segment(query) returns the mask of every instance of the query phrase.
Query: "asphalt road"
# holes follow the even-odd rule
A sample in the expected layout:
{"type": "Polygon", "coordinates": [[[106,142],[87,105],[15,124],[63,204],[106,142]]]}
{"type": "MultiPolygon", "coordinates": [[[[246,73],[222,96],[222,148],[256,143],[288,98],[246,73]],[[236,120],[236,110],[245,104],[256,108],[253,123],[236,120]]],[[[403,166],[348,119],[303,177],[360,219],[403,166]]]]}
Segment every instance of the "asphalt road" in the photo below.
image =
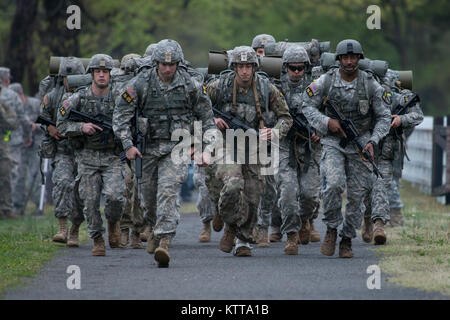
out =
{"type": "MultiPolygon", "coordinates": [[[[381,273],[380,289],[367,289],[367,278],[372,275],[367,273],[367,267],[377,264],[378,259],[373,251],[373,245],[364,244],[360,239],[353,240],[354,259],[339,259],[336,252],[335,257],[327,257],[320,254],[320,243],[299,246],[299,256],[288,256],[283,253],[284,243],[271,244],[270,248],[261,249],[254,246],[252,257],[236,257],[218,250],[218,246],[222,233],[213,232],[211,243],[198,243],[198,236],[201,231],[201,223],[198,214],[182,214],[177,234],[170,249],[171,258],[170,267],[166,269],[158,269],[154,258],[144,250],[128,249],[111,249],[107,247],[107,255],[103,257],[92,257],[91,252],[92,246],[90,242],[76,248],[62,248],[60,254],[47,264],[35,278],[28,280],[26,285],[7,291],[4,296],[6,300],[39,299],[71,300],[76,299],[96,299],[205,300],[293,300],[306,299],[311,300],[348,299],[352,300],[369,299],[395,300],[400,299],[449,299],[438,293],[429,293],[414,289],[405,288],[393,285],[387,282],[388,275],[381,273]],[[72,275],[67,272],[67,268],[72,265],[80,267],[80,279],[81,289],[67,289],[67,279],[72,275]]],[[[325,227],[319,219],[317,226],[323,238],[325,227]]]]}

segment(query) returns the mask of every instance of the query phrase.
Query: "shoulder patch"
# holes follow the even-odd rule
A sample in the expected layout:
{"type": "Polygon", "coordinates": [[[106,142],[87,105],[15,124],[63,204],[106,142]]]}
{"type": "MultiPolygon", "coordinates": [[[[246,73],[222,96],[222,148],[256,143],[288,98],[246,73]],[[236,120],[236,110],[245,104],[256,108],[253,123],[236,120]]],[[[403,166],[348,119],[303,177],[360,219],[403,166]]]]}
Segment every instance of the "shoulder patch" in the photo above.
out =
{"type": "Polygon", "coordinates": [[[382,96],[383,101],[390,106],[392,102],[392,97],[391,99],[392,94],[391,93],[386,91],[385,89],[382,96]]]}
{"type": "Polygon", "coordinates": [[[207,87],[203,85],[202,88],[204,96],[205,95],[207,94],[207,87]]]}
{"type": "Polygon", "coordinates": [[[48,104],[48,97],[46,94],[43,99],[43,108],[45,108],[48,104]]]}
{"type": "Polygon", "coordinates": [[[319,89],[318,88],[316,84],[317,83],[312,82],[306,89],[307,94],[311,97],[317,93],[319,89]]]}
{"type": "Polygon", "coordinates": [[[122,97],[127,103],[131,103],[134,98],[136,98],[137,95],[133,87],[128,87],[124,93],[123,92],[122,97]]]}

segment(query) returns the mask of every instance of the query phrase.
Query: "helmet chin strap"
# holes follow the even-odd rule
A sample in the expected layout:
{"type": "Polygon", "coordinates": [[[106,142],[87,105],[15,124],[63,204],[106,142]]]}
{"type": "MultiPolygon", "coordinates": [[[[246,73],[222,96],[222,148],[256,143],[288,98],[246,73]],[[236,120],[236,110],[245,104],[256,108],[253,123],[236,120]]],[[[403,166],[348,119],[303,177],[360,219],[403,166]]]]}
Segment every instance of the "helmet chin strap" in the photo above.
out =
{"type": "Polygon", "coordinates": [[[349,71],[342,67],[341,68],[342,71],[346,74],[350,76],[354,75],[358,70],[358,66],[356,65],[353,69],[352,71],[349,71]]]}

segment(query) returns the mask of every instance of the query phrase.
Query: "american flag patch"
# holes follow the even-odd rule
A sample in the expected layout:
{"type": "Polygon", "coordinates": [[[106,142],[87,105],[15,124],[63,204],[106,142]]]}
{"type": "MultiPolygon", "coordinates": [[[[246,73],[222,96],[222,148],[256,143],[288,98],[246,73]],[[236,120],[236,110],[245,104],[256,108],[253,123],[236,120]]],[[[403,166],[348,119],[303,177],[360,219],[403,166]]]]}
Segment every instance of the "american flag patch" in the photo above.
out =
{"type": "Polygon", "coordinates": [[[67,110],[70,108],[70,105],[68,101],[66,99],[63,103],[63,107],[67,110]]]}
{"type": "Polygon", "coordinates": [[[136,98],[137,95],[133,88],[134,87],[128,87],[127,90],[126,90],[133,99],[136,98]]]}

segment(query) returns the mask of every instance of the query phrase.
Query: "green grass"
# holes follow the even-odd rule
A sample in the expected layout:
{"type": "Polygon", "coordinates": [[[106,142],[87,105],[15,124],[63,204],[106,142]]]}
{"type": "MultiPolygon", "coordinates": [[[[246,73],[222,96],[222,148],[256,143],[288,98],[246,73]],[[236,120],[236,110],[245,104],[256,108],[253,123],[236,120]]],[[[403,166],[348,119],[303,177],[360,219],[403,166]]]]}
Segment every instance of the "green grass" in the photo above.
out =
{"type": "Polygon", "coordinates": [[[385,228],[389,240],[385,246],[376,247],[376,251],[382,255],[380,266],[383,271],[391,276],[387,281],[403,286],[417,288],[427,291],[437,291],[450,296],[450,210],[450,206],[446,206],[439,203],[434,198],[421,193],[409,183],[402,181],[403,186],[400,190],[401,198],[404,204],[402,212],[405,218],[405,227],[385,228]]]}
{"type": "MultiPolygon", "coordinates": [[[[16,219],[0,220],[0,298],[2,298],[6,289],[25,283],[23,279],[35,276],[45,263],[50,260],[57,254],[60,248],[64,248],[65,244],[59,244],[52,242],[52,238],[56,233],[58,229],[57,219],[53,216],[53,209],[49,207],[45,211],[44,216],[38,218],[28,215],[16,219]]],[[[88,237],[85,222],[80,229],[80,241],[85,241],[88,237]]]]}

